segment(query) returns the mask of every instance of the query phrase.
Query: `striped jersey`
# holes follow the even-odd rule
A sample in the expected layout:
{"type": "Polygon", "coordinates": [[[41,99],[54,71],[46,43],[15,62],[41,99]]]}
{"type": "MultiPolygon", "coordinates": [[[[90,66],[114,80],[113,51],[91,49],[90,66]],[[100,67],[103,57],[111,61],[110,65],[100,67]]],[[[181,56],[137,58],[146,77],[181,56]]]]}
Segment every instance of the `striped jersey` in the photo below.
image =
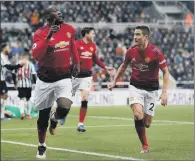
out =
{"type": "Polygon", "coordinates": [[[13,72],[16,76],[16,81],[18,89],[19,88],[32,88],[32,75],[35,74],[36,74],[35,68],[33,64],[29,61],[28,62],[28,63],[22,67],[13,71],[13,72]]]}
{"type": "Polygon", "coordinates": [[[2,67],[5,66],[3,65],[10,64],[10,62],[8,58],[8,55],[6,55],[2,53],[1,54],[1,76],[0,80],[3,81],[5,81],[6,73],[8,70],[6,67],[2,67]]]}

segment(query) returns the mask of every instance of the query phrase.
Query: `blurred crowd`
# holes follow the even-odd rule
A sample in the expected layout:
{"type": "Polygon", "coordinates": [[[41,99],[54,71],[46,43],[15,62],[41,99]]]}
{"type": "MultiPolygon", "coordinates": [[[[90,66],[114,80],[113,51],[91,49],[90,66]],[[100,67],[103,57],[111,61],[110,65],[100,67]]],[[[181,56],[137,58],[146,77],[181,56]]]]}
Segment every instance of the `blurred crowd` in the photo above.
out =
{"type": "Polygon", "coordinates": [[[55,2],[57,1],[28,1],[22,2],[16,1],[10,1],[2,2],[1,11],[1,22],[26,22],[32,25],[41,25],[44,21],[40,18],[43,13],[43,8],[47,8],[51,5],[55,5],[58,6],[64,16],[65,22],[91,22],[89,23],[96,22],[138,22],[143,21],[147,22],[152,20],[148,15],[144,15],[143,10],[143,6],[146,7],[152,4],[152,2],[147,2],[142,1],[141,3],[138,1],[108,1],[73,1],[75,2],[70,1],[66,2],[62,1],[55,2]],[[22,5],[23,2],[25,5],[22,5]]]}

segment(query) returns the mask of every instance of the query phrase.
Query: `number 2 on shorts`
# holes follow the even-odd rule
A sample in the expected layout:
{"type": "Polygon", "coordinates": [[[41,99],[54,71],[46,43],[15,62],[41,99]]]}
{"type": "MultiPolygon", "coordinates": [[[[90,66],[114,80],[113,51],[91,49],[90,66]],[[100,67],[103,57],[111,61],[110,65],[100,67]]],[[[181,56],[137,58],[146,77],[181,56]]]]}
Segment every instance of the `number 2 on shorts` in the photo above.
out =
{"type": "Polygon", "coordinates": [[[151,111],[153,111],[154,103],[150,103],[151,107],[148,109],[151,111]]]}

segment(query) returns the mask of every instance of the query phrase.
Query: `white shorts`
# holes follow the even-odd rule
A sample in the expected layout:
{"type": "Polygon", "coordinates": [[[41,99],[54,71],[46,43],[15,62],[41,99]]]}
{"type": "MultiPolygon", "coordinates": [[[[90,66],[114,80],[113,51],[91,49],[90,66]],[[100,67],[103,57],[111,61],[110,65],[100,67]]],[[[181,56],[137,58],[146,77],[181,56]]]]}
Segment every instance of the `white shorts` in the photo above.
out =
{"type": "Polygon", "coordinates": [[[72,86],[71,79],[70,78],[64,79],[51,83],[44,82],[39,79],[38,78],[35,86],[34,97],[34,103],[35,109],[36,111],[48,108],[53,106],[55,101],[59,98],[62,97],[64,97],[72,101],[72,86]]]}
{"type": "Polygon", "coordinates": [[[91,86],[92,76],[91,77],[79,78],[72,79],[73,94],[75,94],[78,89],[81,90],[90,91],[91,86]]]}
{"type": "Polygon", "coordinates": [[[158,90],[152,91],[148,91],[140,89],[137,88],[131,85],[129,87],[129,104],[132,105],[138,103],[136,104],[141,104],[143,107],[143,112],[151,116],[154,116],[155,112],[155,109],[158,97],[158,90]]]}

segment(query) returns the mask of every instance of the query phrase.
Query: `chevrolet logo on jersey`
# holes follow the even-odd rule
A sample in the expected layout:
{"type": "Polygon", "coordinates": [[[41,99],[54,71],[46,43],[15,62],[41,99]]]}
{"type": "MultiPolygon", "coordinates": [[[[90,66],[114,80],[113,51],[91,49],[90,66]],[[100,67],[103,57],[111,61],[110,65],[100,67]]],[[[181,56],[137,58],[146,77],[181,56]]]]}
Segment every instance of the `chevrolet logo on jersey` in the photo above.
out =
{"type": "Polygon", "coordinates": [[[82,52],[81,54],[81,58],[91,59],[92,53],[87,51],[86,52],[82,52]]]}
{"type": "Polygon", "coordinates": [[[61,41],[55,45],[55,48],[65,48],[68,44],[69,46],[69,42],[61,41]]]}

